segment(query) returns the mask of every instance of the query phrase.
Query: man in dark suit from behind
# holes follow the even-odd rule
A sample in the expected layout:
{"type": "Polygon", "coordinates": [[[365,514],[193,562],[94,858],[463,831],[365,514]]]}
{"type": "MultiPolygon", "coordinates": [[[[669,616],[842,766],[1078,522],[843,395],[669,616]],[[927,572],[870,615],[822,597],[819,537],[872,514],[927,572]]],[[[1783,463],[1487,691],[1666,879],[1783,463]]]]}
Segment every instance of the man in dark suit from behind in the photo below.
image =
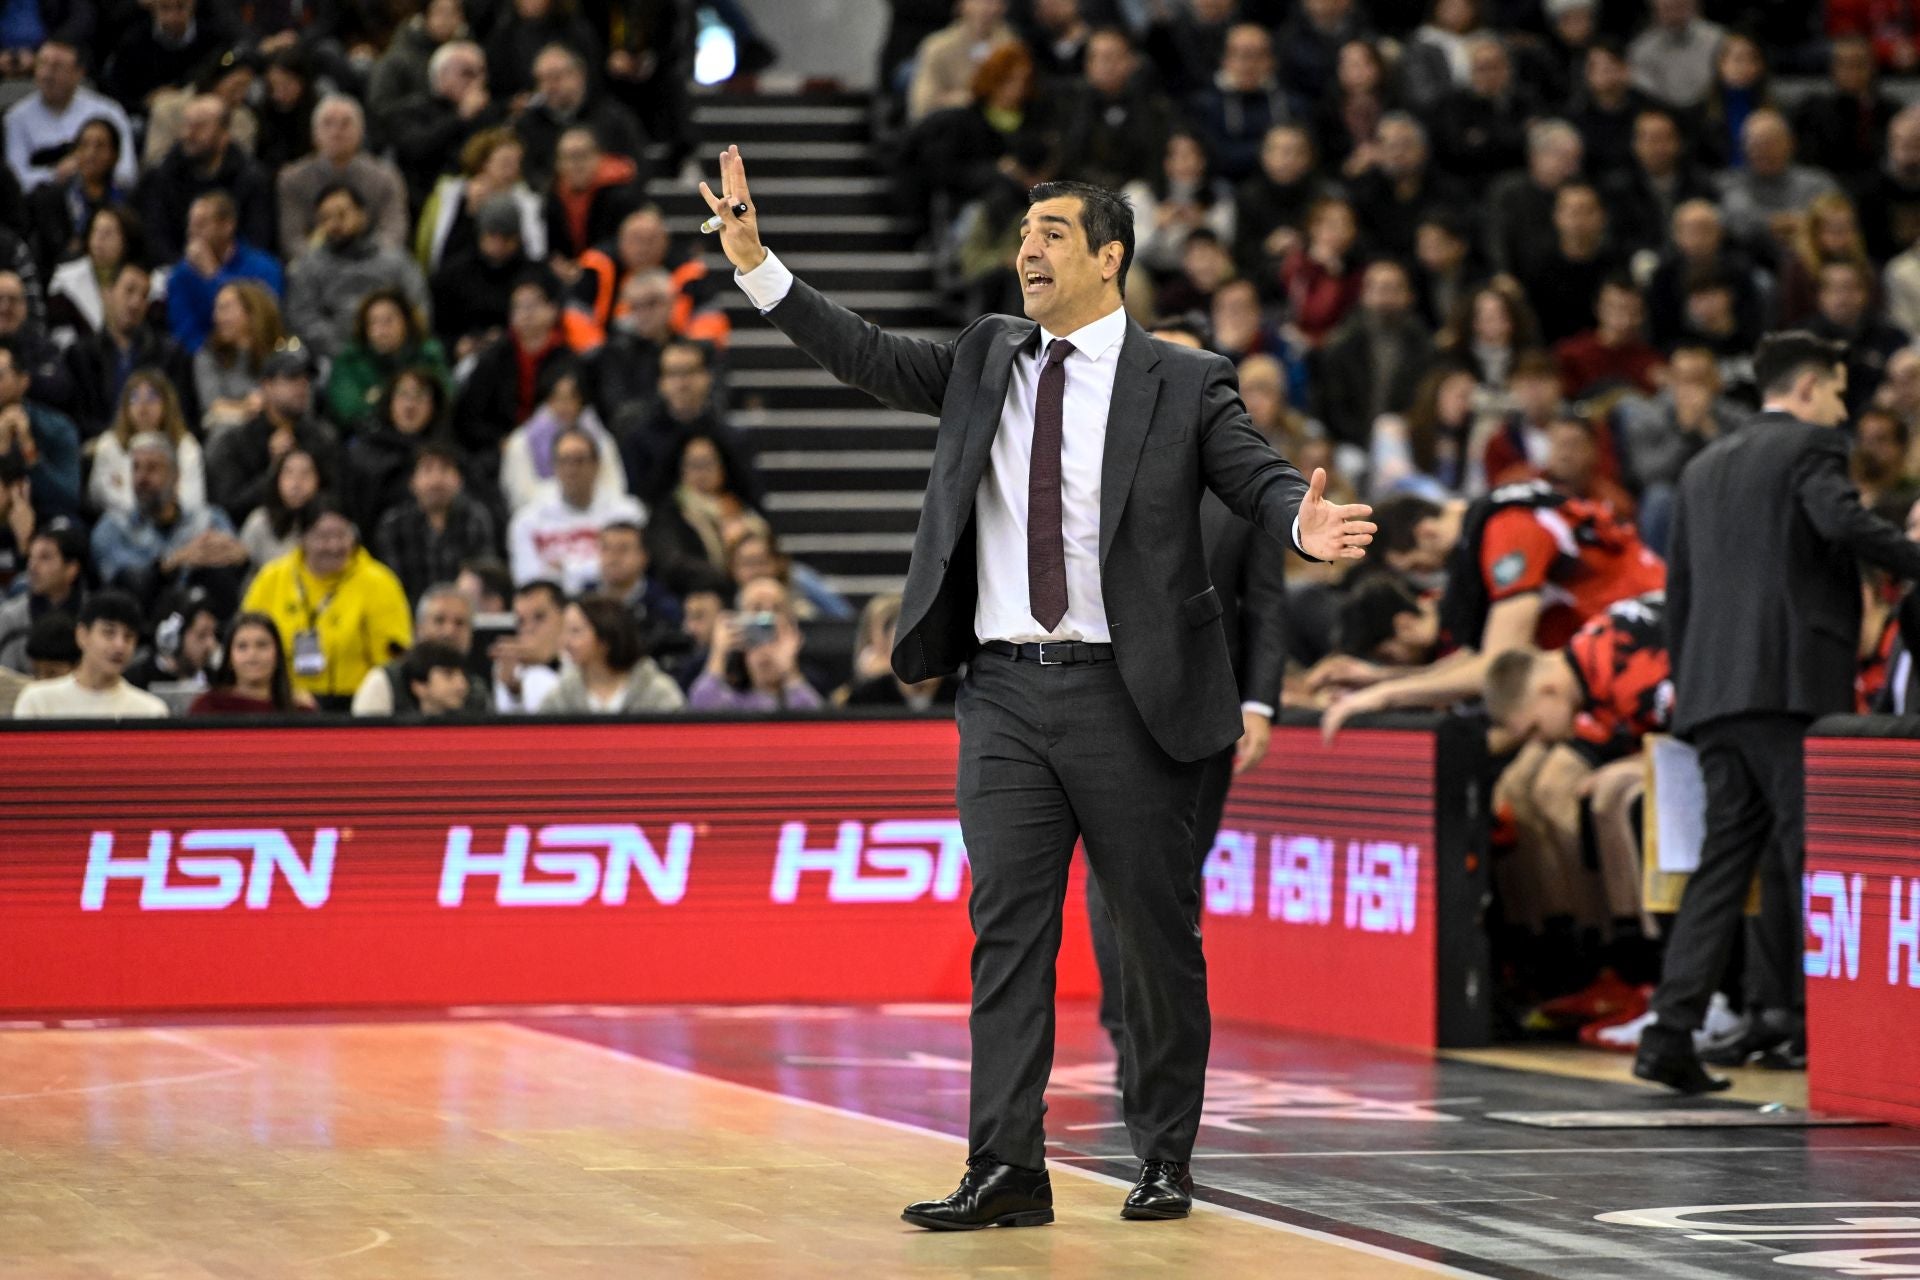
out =
{"type": "Polygon", "coordinates": [[[1042,184],[1031,192],[1016,259],[1026,317],[983,316],[946,344],[913,340],[872,326],[803,284],[762,243],[737,148],[721,156],[722,192],[700,185],[741,288],[774,325],[836,376],[898,409],[941,418],[891,659],[898,677],[913,683],[969,666],[955,705],[960,734],[957,802],[972,869],[972,1046],[968,1170],[952,1195],[908,1206],[905,1220],[942,1231],[1045,1224],[1054,1218],[1045,1158],[1044,1093],[1053,1051],[1055,970],[1068,868],[1078,838],[1107,891],[1125,963],[1127,1060],[1123,1111],[1142,1173],[1120,1212],[1134,1219],[1184,1218],[1192,1206],[1188,1163],[1200,1120],[1210,1028],[1191,865],[1196,807],[1205,764],[1245,732],[1217,594],[1208,578],[1198,517],[1203,490],[1311,559],[1358,559],[1373,535],[1367,506],[1327,503],[1322,470],[1309,481],[1277,455],[1250,422],[1225,359],[1151,339],[1121,307],[1134,221],[1123,197],[1086,184],[1042,184]]]}
{"type": "Polygon", "coordinates": [[[1699,862],[1683,897],[1652,1006],[1658,1018],[1643,1034],[1634,1074],[1689,1094],[1724,1089],[1728,1083],[1703,1069],[1691,1039],[1723,974],[1751,880],[1760,871],[1763,902],[1756,948],[1776,1007],[1749,1010],[1750,1028],[1739,1053],[1788,1063],[1805,1053],[1800,907],[1804,827],[1803,742],[1808,725],[1819,716],[1852,710],[1861,612],[1860,560],[1910,580],[1920,576],[1920,546],[1863,507],[1848,477],[1847,444],[1837,426],[1845,420],[1845,349],[1802,330],[1766,336],[1755,354],[1755,373],[1764,408],[1748,430],[1720,439],[1691,461],[1680,478],[1670,549],[1667,617],[1675,690],[1674,731],[1697,748],[1707,796],[1706,831],[1699,862]]]}

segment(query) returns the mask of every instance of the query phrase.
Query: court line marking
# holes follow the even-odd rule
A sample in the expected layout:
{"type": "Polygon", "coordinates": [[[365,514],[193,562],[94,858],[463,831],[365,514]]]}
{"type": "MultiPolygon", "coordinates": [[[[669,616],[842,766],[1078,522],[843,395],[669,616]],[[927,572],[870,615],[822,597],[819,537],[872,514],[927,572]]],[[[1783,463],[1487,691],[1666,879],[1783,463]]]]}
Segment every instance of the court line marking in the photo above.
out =
{"type": "MultiPolygon", "coordinates": [[[[495,1025],[549,1042],[559,1041],[631,1064],[638,1063],[686,1079],[752,1093],[816,1111],[884,1126],[893,1130],[964,1146],[967,1139],[943,1131],[769,1090],[673,1065],[601,1044],[514,1023],[500,1022],[495,1025]]],[[[1194,1212],[1219,1215],[1275,1231],[1306,1238],[1438,1275],[1473,1280],[1488,1280],[1483,1274],[1322,1231],[1195,1199],[1194,1212]]],[[[1093,1170],[1073,1167],[1051,1157],[1048,1162],[1062,1171],[1130,1190],[1133,1182],[1093,1170]]]]}
{"type": "MultiPolygon", "coordinates": [[[[1192,1160],[1357,1158],[1366,1157],[1432,1157],[1518,1155],[1629,1155],[1686,1153],[1737,1154],[1756,1152],[1801,1152],[1807,1149],[1801,1146],[1766,1146],[1744,1147],[1682,1146],[1625,1148],[1578,1147],[1439,1150],[1382,1150],[1259,1152],[1196,1152],[1192,1160]]],[[[1087,1155],[1049,1157],[1060,1162],[1102,1162],[1132,1157],[1087,1155]]],[[[1848,1149],[1863,1152],[1920,1150],[1920,1145],[1876,1145],[1848,1149]]]]}
{"type": "Polygon", "coordinates": [[[379,1228],[369,1228],[376,1237],[368,1243],[343,1252],[310,1259],[292,1264],[296,1266],[312,1266],[327,1262],[336,1261],[366,1253],[390,1243],[393,1237],[390,1233],[379,1228]]]}
{"type": "Polygon", "coordinates": [[[143,1035],[183,1046],[222,1062],[223,1066],[209,1070],[172,1076],[162,1076],[94,1085],[65,1087],[26,1092],[0,1093],[0,1102],[35,1099],[64,1095],[99,1093],[123,1089],[192,1083],[258,1070],[260,1064],[199,1043],[182,1034],[155,1028],[141,1030],[143,1035]]]}

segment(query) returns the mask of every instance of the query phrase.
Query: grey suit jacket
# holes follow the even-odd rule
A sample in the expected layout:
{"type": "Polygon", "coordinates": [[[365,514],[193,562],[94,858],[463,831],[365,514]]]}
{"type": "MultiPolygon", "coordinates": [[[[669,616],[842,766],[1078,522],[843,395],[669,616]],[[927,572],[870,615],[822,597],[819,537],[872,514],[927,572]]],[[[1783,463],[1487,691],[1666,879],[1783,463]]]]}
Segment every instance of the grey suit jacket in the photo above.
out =
{"type": "MultiPolygon", "coordinates": [[[[1219,356],[1153,340],[1130,320],[1119,358],[1104,446],[1099,547],[1102,585],[1117,665],[1131,698],[1156,742],[1175,760],[1200,760],[1234,742],[1242,731],[1237,687],[1221,618],[1222,602],[1209,580],[1199,514],[1200,494],[1210,488],[1232,510],[1286,545],[1307,484],[1297,470],[1277,455],[1246,417],[1231,364],[1219,356]]],[[[892,659],[896,674],[909,682],[952,673],[978,649],[973,623],[977,591],[974,497],[987,468],[1016,356],[1037,350],[1039,327],[1030,320],[995,315],[977,320],[950,342],[934,343],[887,334],[798,281],[767,318],[835,377],[896,408],[940,417],[935,454],[916,537],[892,659]]]]}

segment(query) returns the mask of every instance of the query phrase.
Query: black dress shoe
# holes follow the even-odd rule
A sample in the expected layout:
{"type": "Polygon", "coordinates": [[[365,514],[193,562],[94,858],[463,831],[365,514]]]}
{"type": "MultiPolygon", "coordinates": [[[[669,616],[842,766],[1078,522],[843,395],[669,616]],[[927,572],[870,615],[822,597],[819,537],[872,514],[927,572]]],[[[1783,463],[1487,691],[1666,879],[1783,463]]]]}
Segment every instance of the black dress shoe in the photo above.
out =
{"type": "Polygon", "coordinates": [[[1187,1163],[1149,1160],[1144,1165],[1137,1183],[1127,1197],[1122,1210],[1122,1218],[1140,1220],[1159,1220],[1185,1218],[1191,1211],[1193,1182],[1187,1163]]]}
{"type": "Polygon", "coordinates": [[[1663,1026],[1656,1023],[1643,1030],[1633,1070],[1636,1077],[1691,1095],[1717,1092],[1732,1087],[1729,1080],[1711,1075],[1703,1068],[1693,1046],[1691,1034],[1685,1030],[1663,1026]]]}
{"type": "Polygon", "coordinates": [[[989,1153],[972,1158],[958,1188],[945,1199],[912,1203],[901,1214],[905,1221],[930,1230],[977,1230],[995,1226],[1016,1227],[1044,1225],[1054,1221],[1050,1180],[1046,1169],[1033,1170],[1005,1164],[989,1153]]]}

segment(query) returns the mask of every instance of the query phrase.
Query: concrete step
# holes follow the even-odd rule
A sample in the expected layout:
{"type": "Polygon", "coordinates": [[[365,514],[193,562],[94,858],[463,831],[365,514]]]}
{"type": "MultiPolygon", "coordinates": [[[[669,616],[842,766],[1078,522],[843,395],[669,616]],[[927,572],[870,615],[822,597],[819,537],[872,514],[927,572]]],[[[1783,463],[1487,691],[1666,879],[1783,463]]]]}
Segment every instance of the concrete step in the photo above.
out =
{"type": "MultiPolygon", "coordinates": [[[[870,321],[891,329],[897,326],[929,328],[945,324],[947,320],[945,308],[940,296],[929,290],[853,290],[834,294],[834,300],[870,321]]],[[[757,316],[757,308],[737,289],[723,290],[715,299],[719,308],[738,320],[743,314],[757,316]]]]}
{"type": "MultiPolygon", "coordinates": [[[[752,200],[768,216],[826,216],[845,215],[888,216],[894,212],[887,179],[877,177],[773,177],[751,181],[752,200]]],[[[670,219],[690,215],[703,219],[711,214],[696,186],[683,185],[676,177],[655,178],[647,184],[647,194],[670,219]]],[[[762,221],[762,235],[772,242],[771,231],[767,221],[762,221]]]]}

